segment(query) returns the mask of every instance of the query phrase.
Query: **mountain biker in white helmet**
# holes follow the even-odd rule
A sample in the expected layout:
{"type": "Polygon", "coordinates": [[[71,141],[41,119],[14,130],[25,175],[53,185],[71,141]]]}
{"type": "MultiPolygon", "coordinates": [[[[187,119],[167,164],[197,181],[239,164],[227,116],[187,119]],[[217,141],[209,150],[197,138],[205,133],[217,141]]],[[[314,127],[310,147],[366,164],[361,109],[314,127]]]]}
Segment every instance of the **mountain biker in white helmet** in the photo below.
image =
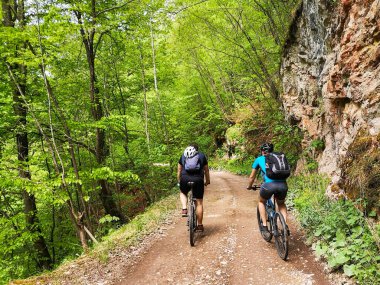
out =
{"type": "Polygon", "coordinates": [[[204,228],[202,223],[203,219],[203,206],[204,186],[210,185],[210,177],[207,158],[203,153],[198,151],[198,145],[195,143],[191,143],[185,150],[178,162],[177,177],[178,182],[180,187],[180,199],[182,206],[182,211],[181,213],[183,217],[187,217],[187,195],[190,189],[188,182],[194,182],[193,189],[193,195],[196,200],[196,213],[198,224],[196,230],[203,232],[204,228]]]}

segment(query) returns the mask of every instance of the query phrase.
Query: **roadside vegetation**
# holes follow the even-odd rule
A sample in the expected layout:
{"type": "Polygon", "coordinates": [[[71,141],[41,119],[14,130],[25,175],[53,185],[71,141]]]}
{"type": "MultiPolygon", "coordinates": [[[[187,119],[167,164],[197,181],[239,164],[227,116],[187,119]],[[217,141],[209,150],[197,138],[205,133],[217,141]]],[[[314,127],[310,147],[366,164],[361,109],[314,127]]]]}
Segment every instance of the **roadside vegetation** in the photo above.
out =
{"type": "Polygon", "coordinates": [[[172,217],[174,211],[176,211],[180,208],[179,205],[177,188],[173,188],[170,195],[146,208],[144,212],[139,214],[126,224],[117,229],[113,229],[96,244],[85,254],[65,259],[58,268],[51,272],[46,272],[40,275],[23,280],[15,280],[14,284],[40,284],[45,281],[48,280],[54,284],[55,280],[61,280],[64,275],[67,268],[74,263],[80,264],[80,263],[90,259],[96,259],[103,263],[107,263],[109,257],[112,252],[121,252],[128,249],[132,246],[136,248],[145,237],[157,231],[158,228],[162,227],[163,223],[172,217]]]}

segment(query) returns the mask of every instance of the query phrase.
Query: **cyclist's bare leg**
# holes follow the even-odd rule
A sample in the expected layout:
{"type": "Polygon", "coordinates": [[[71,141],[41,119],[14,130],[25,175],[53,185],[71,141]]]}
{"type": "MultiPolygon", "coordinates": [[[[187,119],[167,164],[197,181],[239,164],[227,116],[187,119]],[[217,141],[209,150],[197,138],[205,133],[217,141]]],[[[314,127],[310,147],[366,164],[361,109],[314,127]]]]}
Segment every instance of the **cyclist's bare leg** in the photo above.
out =
{"type": "Polygon", "coordinates": [[[197,220],[199,225],[202,225],[203,217],[203,199],[196,199],[196,212],[197,220]]]}
{"type": "Polygon", "coordinates": [[[187,209],[187,195],[183,194],[185,193],[180,192],[180,200],[182,205],[182,209],[187,209]]]}
{"type": "Polygon", "coordinates": [[[283,216],[286,223],[287,219],[287,209],[285,204],[285,200],[277,200],[278,209],[283,216]]]}
{"type": "Polygon", "coordinates": [[[265,218],[263,217],[266,217],[265,204],[267,200],[261,197],[260,198],[259,205],[258,205],[259,207],[260,217],[262,217],[262,220],[263,226],[267,226],[267,222],[265,218]]]}

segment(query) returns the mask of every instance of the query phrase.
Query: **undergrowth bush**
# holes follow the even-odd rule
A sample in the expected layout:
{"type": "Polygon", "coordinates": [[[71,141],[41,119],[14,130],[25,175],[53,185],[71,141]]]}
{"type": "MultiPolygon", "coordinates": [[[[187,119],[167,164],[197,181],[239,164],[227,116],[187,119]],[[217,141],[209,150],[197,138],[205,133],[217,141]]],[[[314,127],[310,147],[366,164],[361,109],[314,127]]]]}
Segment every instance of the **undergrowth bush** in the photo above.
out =
{"type": "Polygon", "coordinates": [[[309,241],[313,244],[313,248],[318,256],[324,258],[327,262],[331,270],[343,270],[346,275],[354,278],[361,284],[380,284],[380,260],[379,249],[363,215],[364,214],[357,209],[356,205],[359,201],[354,202],[347,200],[332,201],[325,196],[325,191],[328,180],[318,175],[312,175],[303,177],[294,177],[289,180],[289,191],[287,202],[289,208],[294,208],[297,217],[300,223],[305,230],[309,241]]]}
{"type": "Polygon", "coordinates": [[[248,159],[243,159],[239,158],[227,160],[223,159],[213,158],[215,159],[210,160],[209,163],[210,168],[215,169],[221,169],[226,170],[239,175],[248,175],[250,174],[252,169],[251,167],[254,160],[254,158],[248,159]]]}

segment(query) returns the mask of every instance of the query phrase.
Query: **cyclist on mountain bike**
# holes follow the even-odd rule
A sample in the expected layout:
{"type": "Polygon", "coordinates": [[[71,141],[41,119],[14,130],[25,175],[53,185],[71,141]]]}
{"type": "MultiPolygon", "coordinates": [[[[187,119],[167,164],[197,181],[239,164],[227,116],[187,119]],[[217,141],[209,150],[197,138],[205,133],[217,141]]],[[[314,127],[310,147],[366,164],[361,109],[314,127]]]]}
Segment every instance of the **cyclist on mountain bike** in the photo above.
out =
{"type": "Polygon", "coordinates": [[[198,144],[192,143],[187,147],[179,160],[178,164],[177,175],[177,179],[179,183],[180,189],[180,199],[182,206],[182,211],[181,213],[183,217],[187,217],[187,195],[190,189],[188,182],[194,182],[193,189],[193,197],[196,198],[196,213],[198,224],[196,231],[202,231],[204,230],[202,222],[203,218],[203,206],[204,186],[210,185],[210,177],[207,158],[204,154],[198,151],[198,144]]]}
{"type": "MultiPolygon", "coordinates": [[[[273,144],[269,143],[265,143],[260,146],[261,154],[262,155],[256,158],[252,165],[252,171],[249,177],[249,183],[247,189],[251,188],[255,180],[257,172],[260,168],[264,182],[260,188],[260,192],[259,211],[261,217],[265,217],[265,202],[273,196],[271,195],[275,195],[279,210],[283,216],[286,223],[287,213],[287,209],[285,203],[285,199],[287,194],[288,188],[286,180],[275,180],[271,179],[266,176],[266,166],[265,157],[274,150],[273,144]]],[[[263,219],[263,230],[268,232],[267,223],[266,219],[263,219]]]]}

